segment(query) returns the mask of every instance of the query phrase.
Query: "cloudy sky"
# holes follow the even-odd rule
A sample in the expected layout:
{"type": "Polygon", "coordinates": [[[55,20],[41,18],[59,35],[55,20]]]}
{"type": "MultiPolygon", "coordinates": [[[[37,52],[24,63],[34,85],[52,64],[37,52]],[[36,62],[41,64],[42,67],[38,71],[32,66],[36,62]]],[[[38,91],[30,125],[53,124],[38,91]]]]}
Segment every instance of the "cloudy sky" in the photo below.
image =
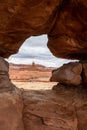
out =
{"type": "Polygon", "coordinates": [[[42,36],[35,37],[31,37],[25,41],[21,47],[20,48],[18,53],[9,57],[8,61],[16,64],[32,64],[32,62],[36,62],[35,63],[50,67],[58,67],[62,65],[64,63],[70,62],[69,61],[62,59],[61,59],[54,57],[47,47],[47,35],[40,35],[42,36]]]}

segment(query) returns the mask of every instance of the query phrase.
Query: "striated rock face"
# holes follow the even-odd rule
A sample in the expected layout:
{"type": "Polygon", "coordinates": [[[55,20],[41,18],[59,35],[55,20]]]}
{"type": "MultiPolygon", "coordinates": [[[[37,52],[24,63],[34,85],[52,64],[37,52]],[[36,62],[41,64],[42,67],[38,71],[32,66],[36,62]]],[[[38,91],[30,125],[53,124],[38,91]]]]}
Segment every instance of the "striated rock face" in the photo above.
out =
{"type": "Polygon", "coordinates": [[[63,87],[59,86],[56,91],[48,90],[50,91],[24,91],[23,94],[24,105],[23,118],[25,130],[87,130],[87,91],[82,89],[83,88],[72,88],[68,87],[67,89],[63,87]]]}
{"type": "Polygon", "coordinates": [[[0,56],[7,57],[12,54],[17,52],[19,48],[25,40],[29,37],[33,35],[48,34],[48,46],[51,51],[55,56],[65,58],[80,59],[85,60],[83,59],[87,59],[87,1],[85,0],[34,0],[28,0],[30,1],[24,0],[1,0],[0,3],[0,52],[0,56]]]}

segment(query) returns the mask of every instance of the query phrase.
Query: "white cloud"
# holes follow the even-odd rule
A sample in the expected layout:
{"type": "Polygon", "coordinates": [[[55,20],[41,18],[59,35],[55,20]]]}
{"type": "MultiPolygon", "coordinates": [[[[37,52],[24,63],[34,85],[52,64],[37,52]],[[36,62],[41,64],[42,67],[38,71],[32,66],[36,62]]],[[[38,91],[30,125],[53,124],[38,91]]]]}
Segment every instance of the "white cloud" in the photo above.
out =
{"type": "Polygon", "coordinates": [[[19,50],[19,52],[15,55],[11,55],[13,56],[9,57],[8,61],[11,62],[18,64],[32,64],[33,61],[38,64],[40,64],[51,67],[51,66],[58,67],[62,65],[64,63],[70,62],[69,61],[62,59],[61,59],[54,57],[47,47],[47,35],[41,35],[43,36],[33,37],[32,37],[26,40],[23,44],[19,50]]]}

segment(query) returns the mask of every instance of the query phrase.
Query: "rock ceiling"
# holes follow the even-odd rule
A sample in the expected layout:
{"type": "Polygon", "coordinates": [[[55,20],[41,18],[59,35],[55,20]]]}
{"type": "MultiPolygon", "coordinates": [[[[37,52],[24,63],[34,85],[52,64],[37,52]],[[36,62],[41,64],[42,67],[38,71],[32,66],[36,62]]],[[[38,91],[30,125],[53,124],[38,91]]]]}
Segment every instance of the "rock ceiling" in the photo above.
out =
{"type": "Polygon", "coordinates": [[[8,57],[12,54],[16,53],[24,41],[28,38],[33,35],[34,36],[44,34],[48,34],[48,47],[53,54],[57,57],[63,58],[74,59],[86,60],[87,58],[87,1],[85,0],[34,0],[7,0],[0,0],[0,56],[4,57],[8,57]]]}

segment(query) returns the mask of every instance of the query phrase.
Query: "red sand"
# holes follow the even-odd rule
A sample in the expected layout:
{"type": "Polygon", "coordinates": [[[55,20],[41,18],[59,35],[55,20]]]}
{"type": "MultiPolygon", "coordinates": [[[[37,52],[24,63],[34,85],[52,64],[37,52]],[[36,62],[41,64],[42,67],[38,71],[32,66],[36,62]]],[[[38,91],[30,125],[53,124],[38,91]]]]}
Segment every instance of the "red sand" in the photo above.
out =
{"type": "Polygon", "coordinates": [[[39,82],[43,81],[44,82],[48,82],[51,76],[52,70],[55,68],[50,68],[40,65],[20,65],[10,64],[9,75],[10,73],[10,78],[12,81],[16,81],[17,83],[17,81],[26,82],[30,81],[30,82],[34,81],[35,83],[35,81],[39,82]]]}

